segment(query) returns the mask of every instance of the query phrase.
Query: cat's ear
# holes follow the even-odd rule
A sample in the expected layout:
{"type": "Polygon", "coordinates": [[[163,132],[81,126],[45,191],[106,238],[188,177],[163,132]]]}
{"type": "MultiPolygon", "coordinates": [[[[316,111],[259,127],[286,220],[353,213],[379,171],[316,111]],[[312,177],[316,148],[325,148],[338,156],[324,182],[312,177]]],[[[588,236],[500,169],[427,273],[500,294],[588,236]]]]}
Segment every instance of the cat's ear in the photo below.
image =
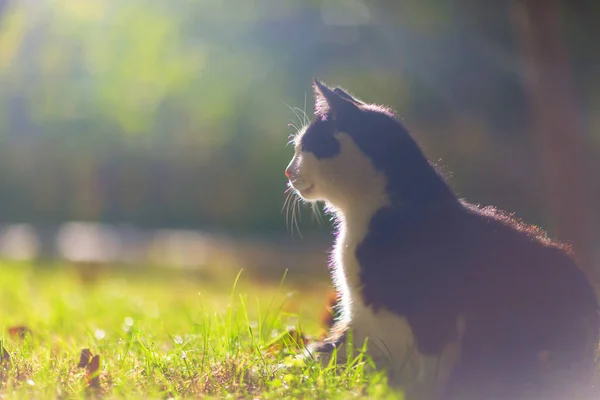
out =
{"type": "Polygon", "coordinates": [[[359,110],[356,102],[348,98],[349,95],[346,96],[342,95],[331,89],[316,79],[314,79],[315,101],[315,115],[324,119],[331,115],[334,119],[351,114],[359,110]]]}
{"type": "Polygon", "coordinates": [[[364,104],[363,102],[353,97],[348,93],[339,87],[336,87],[333,91],[340,96],[345,98],[348,100],[352,101],[353,103],[360,104],[364,104]]]}

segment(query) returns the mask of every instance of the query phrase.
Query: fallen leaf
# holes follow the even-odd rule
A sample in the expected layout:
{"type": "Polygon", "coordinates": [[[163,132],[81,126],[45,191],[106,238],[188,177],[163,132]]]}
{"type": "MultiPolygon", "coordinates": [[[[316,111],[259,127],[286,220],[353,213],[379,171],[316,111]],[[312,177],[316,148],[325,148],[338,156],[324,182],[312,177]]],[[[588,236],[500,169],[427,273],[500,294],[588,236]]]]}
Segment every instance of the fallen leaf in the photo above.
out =
{"type": "Polygon", "coordinates": [[[174,400],[175,398],[171,392],[170,391],[166,393],[163,398],[165,399],[163,400],[174,400]]]}
{"type": "Polygon", "coordinates": [[[291,329],[283,333],[273,340],[267,345],[267,352],[272,353],[281,351],[285,349],[290,350],[297,350],[303,348],[307,344],[309,339],[298,330],[296,329],[291,329]]]}
{"type": "Polygon", "coordinates": [[[77,275],[82,283],[85,285],[91,285],[96,284],[99,280],[101,273],[102,267],[101,263],[92,261],[79,261],[73,263],[75,267],[77,275]]]}
{"type": "Polygon", "coordinates": [[[90,350],[86,348],[81,350],[80,359],[78,366],[78,368],[84,368],[88,366],[92,357],[92,354],[90,350]]]}
{"type": "Polygon", "coordinates": [[[340,316],[340,311],[338,305],[339,299],[336,291],[331,289],[328,293],[325,303],[325,309],[322,313],[321,318],[322,323],[327,331],[332,328],[335,322],[340,316]]]}
{"type": "Polygon", "coordinates": [[[2,340],[0,340],[0,363],[6,363],[10,362],[10,355],[4,346],[2,340]]]}
{"type": "Polygon", "coordinates": [[[24,339],[28,333],[31,333],[31,331],[28,327],[24,326],[14,326],[7,329],[10,336],[15,337],[19,337],[20,339],[24,339]]]}
{"type": "Polygon", "coordinates": [[[79,362],[77,366],[79,368],[85,368],[86,372],[86,384],[87,382],[86,391],[94,397],[101,394],[100,389],[99,371],[100,359],[99,355],[93,355],[90,349],[86,348],[81,350],[79,362]]]}
{"type": "Polygon", "coordinates": [[[99,371],[100,359],[99,355],[95,355],[91,360],[87,366],[87,372],[86,376],[89,389],[96,390],[100,389],[99,371]]]}

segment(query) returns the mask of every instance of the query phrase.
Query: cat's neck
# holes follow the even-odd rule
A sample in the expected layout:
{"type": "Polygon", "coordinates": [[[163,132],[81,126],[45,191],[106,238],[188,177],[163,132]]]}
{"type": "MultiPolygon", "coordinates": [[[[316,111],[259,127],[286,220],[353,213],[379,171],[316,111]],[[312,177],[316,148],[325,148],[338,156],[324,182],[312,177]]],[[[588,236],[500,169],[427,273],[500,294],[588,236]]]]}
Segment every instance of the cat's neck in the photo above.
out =
{"type": "Polygon", "coordinates": [[[422,209],[442,203],[456,203],[458,199],[452,189],[441,175],[436,171],[434,167],[428,164],[419,168],[415,168],[411,171],[398,171],[390,174],[389,183],[387,191],[395,208],[399,210],[406,209],[422,209]]]}
{"type": "Polygon", "coordinates": [[[338,239],[347,247],[356,246],[364,239],[368,232],[370,223],[374,215],[381,209],[392,204],[390,198],[385,192],[373,195],[349,200],[342,203],[328,206],[335,213],[338,225],[338,239]]]}
{"type": "Polygon", "coordinates": [[[412,220],[421,218],[425,218],[432,213],[437,213],[442,209],[450,211],[462,208],[462,202],[451,193],[450,196],[440,198],[436,200],[420,203],[398,202],[394,201],[391,196],[385,194],[361,201],[349,202],[346,207],[336,207],[332,205],[328,206],[330,212],[334,213],[337,223],[337,234],[338,244],[342,244],[346,247],[353,247],[359,245],[365,238],[369,232],[371,223],[374,216],[384,208],[388,216],[395,218],[408,218],[412,220]]]}
{"type": "Polygon", "coordinates": [[[340,320],[342,324],[349,323],[351,318],[353,305],[359,305],[363,303],[360,294],[360,267],[355,256],[357,247],[367,236],[372,218],[380,209],[390,204],[390,197],[382,193],[374,196],[363,196],[346,201],[341,201],[334,205],[329,203],[327,207],[329,211],[334,213],[337,222],[336,239],[333,254],[333,280],[340,296],[341,304],[341,316],[340,320]]]}

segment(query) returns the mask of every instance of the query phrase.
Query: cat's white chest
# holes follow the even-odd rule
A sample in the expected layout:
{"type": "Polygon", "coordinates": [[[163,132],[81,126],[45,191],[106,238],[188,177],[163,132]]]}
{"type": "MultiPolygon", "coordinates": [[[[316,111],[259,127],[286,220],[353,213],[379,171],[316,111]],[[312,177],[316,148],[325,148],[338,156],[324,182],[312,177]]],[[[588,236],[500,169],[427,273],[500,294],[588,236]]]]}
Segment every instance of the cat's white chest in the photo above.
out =
{"type": "Polygon", "coordinates": [[[349,305],[347,307],[350,314],[350,327],[352,331],[354,345],[361,348],[366,341],[368,354],[379,367],[383,367],[395,374],[417,373],[417,375],[422,375],[426,372],[421,370],[422,357],[417,350],[413,333],[407,319],[381,308],[376,311],[370,306],[365,305],[361,291],[358,261],[355,256],[355,245],[348,243],[348,247],[343,247],[340,261],[342,262],[347,285],[349,305]]]}
{"type": "Polygon", "coordinates": [[[450,344],[440,356],[428,356],[421,354],[418,350],[410,324],[406,318],[391,312],[382,307],[375,311],[371,306],[367,306],[363,300],[360,277],[360,266],[356,257],[356,247],[364,235],[352,236],[342,230],[335,254],[337,263],[335,280],[342,295],[343,308],[352,331],[354,346],[360,348],[366,343],[367,352],[378,367],[387,369],[392,379],[402,382],[409,382],[428,385],[433,382],[440,384],[447,380],[460,354],[460,343],[450,344]]]}
{"type": "Polygon", "coordinates": [[[366,341],[368,353],[375,363],[380,367],[386,368],[395,374],[409,372],[404,367],[411,368],[421,357],[416,348],[413,334],[410,326],[405,318],[393,314],[383,309],[376,311],[355,299],[352,308],[352,317],[351,328],[353,332],[353,339],[355,346],[362,346],[366,341]]]}

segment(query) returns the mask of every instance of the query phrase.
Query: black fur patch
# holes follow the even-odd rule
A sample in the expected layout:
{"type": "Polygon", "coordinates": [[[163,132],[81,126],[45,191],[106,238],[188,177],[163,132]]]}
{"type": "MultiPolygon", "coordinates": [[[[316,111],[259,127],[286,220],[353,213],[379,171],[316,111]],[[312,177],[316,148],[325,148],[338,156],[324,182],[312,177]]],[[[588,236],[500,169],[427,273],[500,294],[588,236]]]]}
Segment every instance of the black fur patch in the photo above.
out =
{"type": "Polygon", "coordinates": [[[326,121],[316,120],[307,128],[301,139],[301,148],[303,152],[309,152],[314,154],[319,159],[334,157],[340,153],[340,144],[334,136],[335,131],[333,122],[330,120],[326,121]]]}
{"type": "Polygon", "coordinates": [[[427,160],[419,147],[406,130],[395,118],[376,109],[362,109],[348,116],[340,116],[335,121],[337,129],[350,135],[358,146],[371,160],[376,168],[384,173],[388,180],[387,190],[394,203],[421,205],[445,201],[456,201],[456,197],[442,178],[427,160]]]}
{"type": "Polygon", "coordinates": [[[516,398],[529,386],[537,383],[542,378],[537,355],[544,350],[550,350],[559,366],[574,367],[572,378],[586,378],[593,369],[594,350],[600,328],[596,294],[565,248],[546,239],[540,231],[520,223],[492,209],[482,210],[456,203],[422,208],[389,207],[378,212],[371,221],[369,233],[356,252],[361,268],[364,301],[375,309],[384,308],[407,318],[414,332],[418,348],[422,353],[439,355],[446,344],[456,339],[457,318],[462,315],[467,323],[462,345],[462,359],[452,383],[455,387],[468,386],[480,396],[489,393],[516,398]]]}
{"type": "Polygon", "coordinates": [[[340,96],[345,98],[355,103],[362,104],[362,102],[358,100],[353,97],[348,93],[342,89],[338,87],[333,90],[333,91],[340,96]]]}

